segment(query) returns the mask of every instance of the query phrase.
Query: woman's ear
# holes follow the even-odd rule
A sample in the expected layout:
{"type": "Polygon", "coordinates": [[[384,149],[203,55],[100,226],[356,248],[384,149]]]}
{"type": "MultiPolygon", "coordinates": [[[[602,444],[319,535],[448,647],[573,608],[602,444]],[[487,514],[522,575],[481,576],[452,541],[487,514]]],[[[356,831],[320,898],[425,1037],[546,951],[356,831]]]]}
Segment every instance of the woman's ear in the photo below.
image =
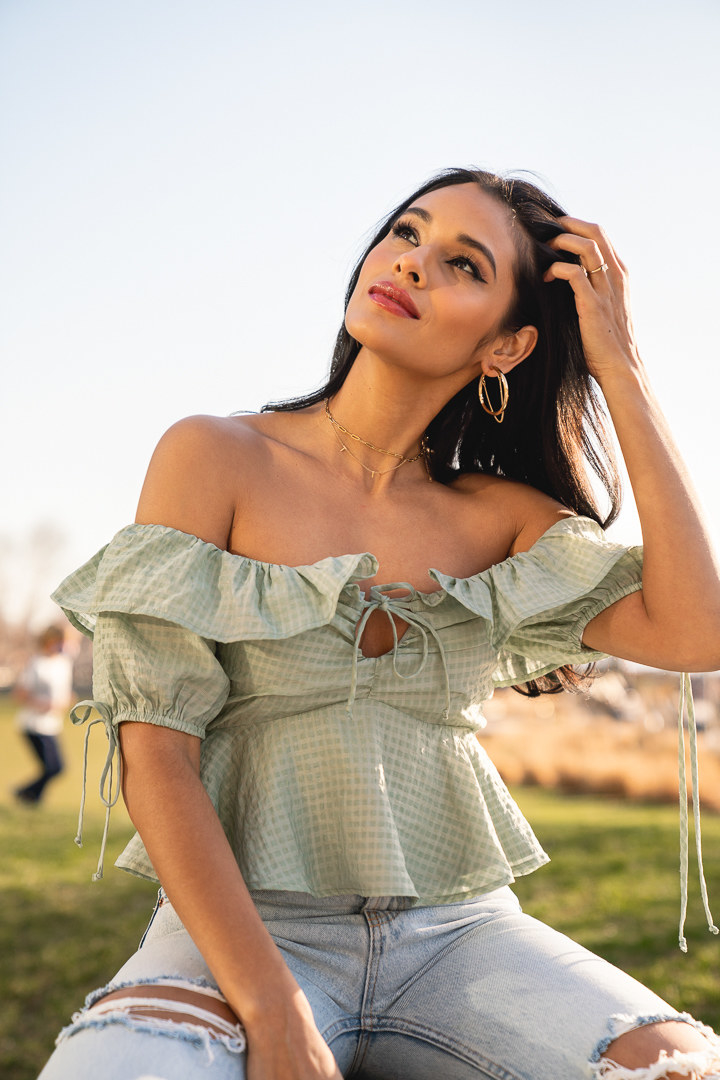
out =
{"type": "Polygon", "coordinates": [[[538,332],[534,326],[525,326],[517,330],[503,334],[496,341],[495,346],[483,360],[482,368],[486,375],[492,374],[493,370],[499,370],[506,373],[531,354],[537,344],[538,332]]]}

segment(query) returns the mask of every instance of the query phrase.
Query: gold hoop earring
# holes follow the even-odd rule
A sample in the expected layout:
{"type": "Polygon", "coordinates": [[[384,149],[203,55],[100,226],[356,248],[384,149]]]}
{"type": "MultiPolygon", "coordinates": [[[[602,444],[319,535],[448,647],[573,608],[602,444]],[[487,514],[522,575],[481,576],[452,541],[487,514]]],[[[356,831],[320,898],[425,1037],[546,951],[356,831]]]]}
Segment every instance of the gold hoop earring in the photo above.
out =
{"type": "Polygon", "coordinates": [[[480,378],[478,388],[478,394],[480,403],[484,411],[493,417],[498,423],[502,423],[509,399],[509,390],[507,381],[503,372],[498,369],[496,370],[500,392],[500,404],[497,410],[493,409],[491,404],[487,387],[485,383],[486,376],[484,372],[480,378]]]}

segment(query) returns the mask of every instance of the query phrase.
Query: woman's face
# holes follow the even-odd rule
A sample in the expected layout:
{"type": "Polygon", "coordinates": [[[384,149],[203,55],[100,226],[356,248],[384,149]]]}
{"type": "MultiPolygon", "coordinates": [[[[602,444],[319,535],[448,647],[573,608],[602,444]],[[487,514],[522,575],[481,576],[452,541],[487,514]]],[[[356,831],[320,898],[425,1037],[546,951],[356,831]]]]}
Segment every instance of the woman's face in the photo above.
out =
{"type": "Polygon", "coordinates": [[[437,189],[418,198],[394,223],[388,235],[368,253],[346,312],[346,329],[357,341],[386,360],[431,375],[447,375],[466,370],[469,380],[483,368],[510,368],[498,360],[497,349],[506,339],[503,322],[513,300],[516,251],[511,215],[505,206],[473,183],[437,189]]]}

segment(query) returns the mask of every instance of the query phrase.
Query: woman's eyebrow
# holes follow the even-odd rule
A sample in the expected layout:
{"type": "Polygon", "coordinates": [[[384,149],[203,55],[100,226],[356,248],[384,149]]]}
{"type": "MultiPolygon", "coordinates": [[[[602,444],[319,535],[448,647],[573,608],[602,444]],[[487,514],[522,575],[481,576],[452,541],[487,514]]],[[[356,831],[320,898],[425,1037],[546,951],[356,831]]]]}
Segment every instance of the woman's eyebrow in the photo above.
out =
{"type": "Polygon", "coordinates": [[[497,277],[496,263],[492,251],[484,244],[466,234],[459,234],[457,238],[460,243],[473,248],[482,253],[486,258],[490,264],[495,278],[497,277]]]}
{"type": "MultiPolygon", "coordinates": [[[[493,254],[489,247],[483,243],[464,233],[457,235],[457,241],[462,244],[473,248],[483,254],[490,264],[495,278],[497,277],[497,271],[496,262],[493,254]]],[[[427,223],[432,222],[432,215],[425,209],[418,207],[409,207],[404,213],[417,215],[422,220],[427,223]]]]}

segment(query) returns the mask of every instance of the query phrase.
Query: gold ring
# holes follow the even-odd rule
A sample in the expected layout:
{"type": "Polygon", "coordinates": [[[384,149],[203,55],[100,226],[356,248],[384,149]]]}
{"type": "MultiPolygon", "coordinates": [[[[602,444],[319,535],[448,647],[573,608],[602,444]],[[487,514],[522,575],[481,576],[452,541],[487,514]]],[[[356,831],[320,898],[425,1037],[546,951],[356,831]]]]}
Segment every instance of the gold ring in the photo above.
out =
{"type": "Polygon", "coordinates": [[[604,272],[608,270],[608,265],[605,261],[604,263],[593,270],[585,272],[589,275],[588,276],[597,272],[603,271],[604,272]]]}

